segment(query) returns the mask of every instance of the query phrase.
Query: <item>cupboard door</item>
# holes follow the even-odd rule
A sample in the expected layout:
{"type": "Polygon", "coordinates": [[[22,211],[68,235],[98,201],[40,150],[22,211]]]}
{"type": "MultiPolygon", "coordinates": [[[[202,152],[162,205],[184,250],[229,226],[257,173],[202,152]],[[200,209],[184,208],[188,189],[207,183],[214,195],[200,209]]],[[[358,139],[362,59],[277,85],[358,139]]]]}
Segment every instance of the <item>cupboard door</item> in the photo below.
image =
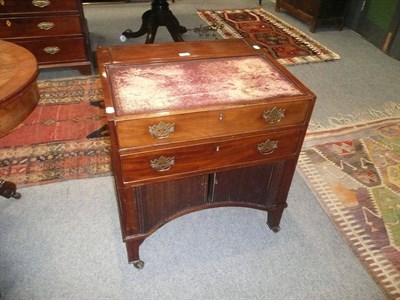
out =
{"type": "Polygon", "coordinates": [[[137,201],[139,216],[139,222],[140,232],[144,234],[156,229],[171,220],[180,215],[179,213],[183,214],[193,208],[200,207],[206,202],[208,187],[208,175],[198,176],[162,182],[140,186],[135,188],[135,192],[137,201]]]}
{"type": "Polygon", "coordinates": [[[264,208],[274,205],[284,169],[285,163],[283,162],[278,162],[278,163],[258,165],[251,167],[226,171],[217,173],[214,174],[214,182],[213,189],[210,194],[209,202],[219,202],[240,203],[241,205],[264,208]]]}

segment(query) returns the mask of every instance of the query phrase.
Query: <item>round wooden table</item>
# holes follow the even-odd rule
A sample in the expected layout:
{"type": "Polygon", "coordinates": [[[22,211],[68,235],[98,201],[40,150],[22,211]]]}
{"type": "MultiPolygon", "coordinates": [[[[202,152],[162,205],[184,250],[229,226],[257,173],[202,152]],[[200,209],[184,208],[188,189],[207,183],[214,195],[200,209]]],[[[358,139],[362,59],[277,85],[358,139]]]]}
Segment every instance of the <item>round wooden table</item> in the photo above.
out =
{"type": "MultiPolygon", "coordinates": [[[[9,42],[0,40],[0,132],[0,138],[9,133],[31,113],[37,105],[39,100],[39,93],[36,81],[38,76],[38,68],[36,59],[33,54],[24,48],[9,42]]],[[[20,198],[20,194],[16,192],[16,187],[14,183],[0,179],[0,195],[9,198],[20,198]]]]}

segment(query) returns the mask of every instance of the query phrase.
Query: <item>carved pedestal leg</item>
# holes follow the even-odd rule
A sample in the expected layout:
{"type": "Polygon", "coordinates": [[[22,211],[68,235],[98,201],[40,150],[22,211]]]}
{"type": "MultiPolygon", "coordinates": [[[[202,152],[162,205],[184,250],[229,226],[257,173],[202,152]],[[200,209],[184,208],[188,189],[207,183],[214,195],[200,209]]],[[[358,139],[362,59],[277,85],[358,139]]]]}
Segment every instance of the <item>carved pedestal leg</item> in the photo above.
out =
{"type": "Polygon", "coordinates": [[[122,34],[120,38],[123,43],[126,39],[140,37],[147,33],[146,43],[153,43],[155,38],[156,33],[159,26],[166,26],[174,41],[178,42],[183,40],[182,34],[188,31],[186,28],[180,25],[177,19],[169,9],[169,3],[165,0],[153,0],[152,5],[152,9],[145,12],[142,16],[142,23],[140,28],[138,31],[134,32],[130,29],[125,30],[122,34]]]}
{"type": "Polygon", "coordinates": [[[16,186],[14,183],[0,179],[0,196],[2,196],[6,198],[10,198],[11,197],[17,199],[21,198],[21,194],[17,192],[16,191],[16,186]]]}

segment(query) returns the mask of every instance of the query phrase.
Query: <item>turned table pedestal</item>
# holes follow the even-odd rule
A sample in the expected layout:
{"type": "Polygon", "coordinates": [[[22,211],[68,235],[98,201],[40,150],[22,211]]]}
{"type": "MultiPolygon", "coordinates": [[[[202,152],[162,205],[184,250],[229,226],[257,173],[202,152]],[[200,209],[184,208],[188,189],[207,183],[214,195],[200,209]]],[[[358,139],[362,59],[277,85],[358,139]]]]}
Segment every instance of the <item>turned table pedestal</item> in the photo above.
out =
{"type": "MultiPolygon", "coordinates": [[[[0,40],[0,132],[0,138],[11,132],[19,124],[34,110],[39,100],[39,94],[36,81],[38,73],[37,61],[33,54],[24,48],[14,44],[0,40]]],[[[0,179],[0,195],[9,198],[20,198],[20,194],[16,192],[16,187],[14,183],[0,179]]]]}
{"type": "Polygon", "coordinates": [[[142,36],[146,33],[146,39],[145,43],[154,43],[155,37],[159,26],[165,26],[169,32],[175,42],[179,42],[183,41],[182,34],[188,31],[183,25],[182,27],[177,19],[170,10],[167,0],[153,0],[151,5],[151,9],[147,10],[142,16],[142,25],[138,31],[134,32],[130,29],[125,30],[122,34],[120,38],[123,43],[130,38],[136,38],[142,36]]]}

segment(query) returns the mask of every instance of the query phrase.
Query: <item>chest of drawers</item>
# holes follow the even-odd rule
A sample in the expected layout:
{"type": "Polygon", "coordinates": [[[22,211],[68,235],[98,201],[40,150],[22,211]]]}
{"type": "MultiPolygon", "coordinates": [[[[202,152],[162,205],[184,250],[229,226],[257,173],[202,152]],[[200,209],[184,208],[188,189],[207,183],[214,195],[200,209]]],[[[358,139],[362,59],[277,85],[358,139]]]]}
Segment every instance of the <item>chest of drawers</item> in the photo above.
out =
{"type": "Polygon", "coordinates": [[[302,84],[281,66],[267,58],[264,53],[247,40],[228,40],[189,42],[98,48],[97,53],[112,144],[112,157],[123,239],[127,248],[128,260],[140,269],[144,264],[139,258],[139,245],[151,234],[164,224],[181,215],[202,209],[223,206],[242,206],[268,211],[267,225],[277,232],[299,154],[316,97],[302,84]]]}
{"type": "Polygon", "coordinates": [[[34,54],[38,62],[39,68],[71,67],[77,69],[83,74],[91,74],[91,68],[88,36],[88,32],[83,12],[81,1],[77,0],[0,0],[0,39],[15,43],[27,49],[34,54]]]}
{"type": "Polygon", "coordinates": [[[324,24],[330,24],[337,25],[341,29],[343,29],[345,12],[346,8],[347,0],[276,0],[276,5],[275,10],[278,11],[282,8],[286,10],[291,14],[295,16],[301,20],[308,23],[310,27],[310,32],[315,32],[316,26],[324,24]]]}

